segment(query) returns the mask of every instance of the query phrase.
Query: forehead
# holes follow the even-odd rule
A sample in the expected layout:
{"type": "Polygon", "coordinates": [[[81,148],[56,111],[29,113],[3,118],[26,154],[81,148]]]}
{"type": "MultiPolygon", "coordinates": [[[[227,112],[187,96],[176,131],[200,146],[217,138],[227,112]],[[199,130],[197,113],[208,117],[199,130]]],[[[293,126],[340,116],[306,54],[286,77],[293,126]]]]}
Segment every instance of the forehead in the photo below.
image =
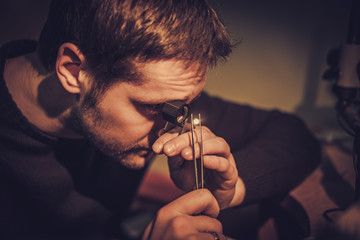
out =
{"type": "Polygon", "coordinates": [[[140,64],[136,67],[144,79],[144,83],[140,85],[129,84],[128,88],[134,98],[143,99],[149,102],[150,101],[186,100],[190,100],[199,94],[205,83],[207,69],[198,63],[189,64],[183,61],[175,60],[164,60],[160,61],[156,61],[140,64]]]}

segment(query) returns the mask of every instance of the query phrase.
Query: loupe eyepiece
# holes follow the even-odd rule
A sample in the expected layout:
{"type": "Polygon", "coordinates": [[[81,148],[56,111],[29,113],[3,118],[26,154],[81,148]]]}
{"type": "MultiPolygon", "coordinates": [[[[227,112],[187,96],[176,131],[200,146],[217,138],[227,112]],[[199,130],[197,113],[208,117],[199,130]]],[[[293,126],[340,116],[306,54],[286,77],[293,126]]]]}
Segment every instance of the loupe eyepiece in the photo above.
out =
{"type": "Polygon", "coordinates": [[[187,118],[189,114],[189,108],[187,104],[182,101],[178,100],[173,100],[175,101],[169,101],[164,103],[162,109],[162,114],[164,119],[169,122],[177,126],[181,126],[183,123],[187,118]]]}

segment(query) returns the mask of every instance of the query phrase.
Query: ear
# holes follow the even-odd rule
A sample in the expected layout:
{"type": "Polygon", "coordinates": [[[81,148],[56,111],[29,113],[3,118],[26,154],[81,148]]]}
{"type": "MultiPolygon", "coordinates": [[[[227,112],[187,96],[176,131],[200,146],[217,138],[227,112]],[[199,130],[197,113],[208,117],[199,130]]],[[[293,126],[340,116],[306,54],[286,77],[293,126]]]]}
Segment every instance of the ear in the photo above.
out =
{"type": "Polygon", "coordinates": [[[81,64],[85,64],[84,63],[85,58],[77,46],[71,43],[64,43],[59,47],[58,54],[56,64],[56,72],[59,79],[63,87],[70,93],[75,94],[80,93],[82,85],[80,78],[79,80],[80,70],[81,64]]]}

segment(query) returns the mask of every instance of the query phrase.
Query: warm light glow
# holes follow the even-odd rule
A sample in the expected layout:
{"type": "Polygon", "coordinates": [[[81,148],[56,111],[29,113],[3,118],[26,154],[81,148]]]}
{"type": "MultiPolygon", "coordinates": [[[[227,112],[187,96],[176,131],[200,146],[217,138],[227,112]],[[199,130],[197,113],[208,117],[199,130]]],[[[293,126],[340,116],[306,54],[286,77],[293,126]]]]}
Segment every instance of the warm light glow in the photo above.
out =
{"type": "Polygon", "coordinates": [[[200,124],[200,120],[198,118],[194,118],[193,121],[194,125],[199,125],[200,124]]]}

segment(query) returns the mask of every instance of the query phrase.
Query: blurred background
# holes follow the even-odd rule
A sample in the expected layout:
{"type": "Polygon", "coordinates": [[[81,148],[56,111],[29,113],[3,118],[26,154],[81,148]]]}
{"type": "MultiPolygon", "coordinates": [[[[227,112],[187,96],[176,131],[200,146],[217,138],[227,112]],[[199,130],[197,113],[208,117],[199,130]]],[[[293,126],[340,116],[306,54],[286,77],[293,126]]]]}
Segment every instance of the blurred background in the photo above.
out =
{"type": "MultiPolygon", "coordinates": [[[[283,111],[294,113],[304,119],[311,128],[337,128],[335,106],[336,99],[331,92],[332,83],[326,82],[321,78],[327,68],[326,56],[331,49],[338,47],[345,41],[352,0],[275,0],[271,1],[263,0],[212,0],[211,2],[225,23],[233,37],[242,42],[235,50],[227,62],[210,71],[206,88],[210,94],[220,96],[225,99],[267,109],[277,108],[283,111]]],[[[24,38],[37,39],[46,16],[50,0],[0,0],[0,45],[14,39],[24,38]]]]}
{"type": "Polygon", "coordinates": [[[207,89],[210,93],[217,94],[234,101],[247,103],[266,109],[275,108],[294,113],[302,117],[312,127],[332,127],[336,126],[334,105],[336,100],[331,92],[332,83],[322,81],[322,75],[327,68],[326,57],[330,49],[338,47],[345,41],[351,6],[351,0],[319,0],[315,1],[309,0],[300,1],[290,0],[259,1],[243,0],[219,1],[215,5],[234,38],[242,41],[228,63],[211,72],[207,89]]]}

